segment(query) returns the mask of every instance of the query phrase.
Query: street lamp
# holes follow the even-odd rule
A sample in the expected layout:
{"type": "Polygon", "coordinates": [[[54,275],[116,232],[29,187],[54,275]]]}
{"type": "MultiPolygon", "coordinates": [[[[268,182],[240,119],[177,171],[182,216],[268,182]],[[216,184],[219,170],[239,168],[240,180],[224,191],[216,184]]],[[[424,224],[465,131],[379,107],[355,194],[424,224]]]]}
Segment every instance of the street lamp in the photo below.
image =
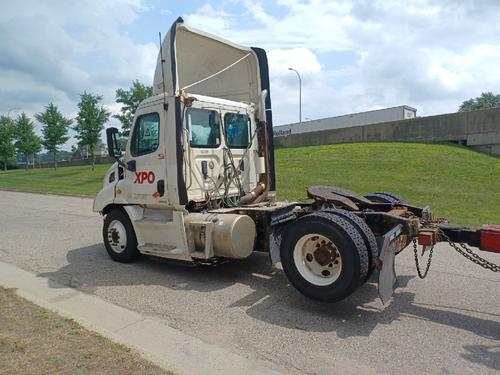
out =
{"type": "Polygon", "coordinates": [[[302,121],[301,110],[301,77],[298,71],[292,68],[288,68],[288,70],[294,71],[296,73],[299,80],[299,123],[303,122],[302,121]]]}

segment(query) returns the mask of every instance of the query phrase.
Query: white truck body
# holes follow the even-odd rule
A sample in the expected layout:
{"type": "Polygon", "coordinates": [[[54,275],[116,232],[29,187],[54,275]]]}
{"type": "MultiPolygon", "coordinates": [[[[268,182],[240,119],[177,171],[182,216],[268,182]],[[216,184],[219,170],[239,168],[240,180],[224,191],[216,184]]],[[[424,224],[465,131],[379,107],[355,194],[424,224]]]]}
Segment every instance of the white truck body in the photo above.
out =
{"type": "Polygon", "coordinates": [[[106,174],[103,188],[96,197],[93,210],[105,215],[117,206],[126,212],[133,226],[140,252],[166,258],[190,261],[195,258],[208,259],[221,254],[236,258],[248,256],[255,246],[255,224],[237,215],[226,214],[224,218],[212,217],[215,213],[188,212],[188,208],[211,200],[213,210],[221,206],[220,201],[230,204],[257,187],[268,192],[275,181],[269,177],[268,164],[259,142],[268,138],[257,135],[259,118],[265,122],[272,114],[265,109],[266,102],[270,104],[266,59],[263,50],[243,47],[186,26],[180,18],[172,26],[162,43],[154,78],[154,96],[142,102],[136,112],[126,148],[119,162],[115,163],[106,174]],[[212,238],[204,249],[195,246],[194,232],[201,227],[205,237],[210,227],[212,238]],[[218,232],[222,227],[225,231],[217,244],[208,244],[218,239],[218,232]],[[265,76],[261,75],[260,66],[264,62],[265,76]]]}

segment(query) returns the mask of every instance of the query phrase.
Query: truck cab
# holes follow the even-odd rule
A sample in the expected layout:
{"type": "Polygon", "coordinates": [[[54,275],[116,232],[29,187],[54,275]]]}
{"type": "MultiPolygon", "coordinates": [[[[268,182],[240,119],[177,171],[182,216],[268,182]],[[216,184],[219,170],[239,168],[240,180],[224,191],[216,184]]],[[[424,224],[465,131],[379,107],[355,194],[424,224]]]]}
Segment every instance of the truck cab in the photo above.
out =
{"type": "Polygon", "coordinates": [[[175,118],[169,114],[168,108],[175,108],[175,98],[159,95],[155,95],[142,103],[137,110],[126,148],[121,156],[120,165],[116,161],[105,176],[103,189],[96,198],[94,210],[98,212],[104,209],[109,203],[126,205],[137,204],[160,208],[179,206],[189,204],[192,208],[209,200],[225,199],[225,203],[234,204],[242,191],[248,193],[258,184],[261,174],[265,173],[265,160],[259,153],[255,105],[199,95],[191,95],[182,100],[181,124],[181,155],[177,153],[175,118]],[[225,181],[230,173],[234,174],[233,167],[238,170],[238,183],[225,181]],[[178,184],[179,178],[176,169],[180,171],[185,195],[181,201],[178,184]]]}
{"type": "Polygon", "coordinates": [[[114,259],[126,261],[142,253],[181,261],[207,260],[219,257],[240,258],[248,256],[260,242],[255,219],[237,210],[243,205],[269,202],[274,190],[274,166],[268,70],[266,54],[262,49],[239,46],[185,25],[182,19],[178,19],[163,40],[157,62],[153,86],[154,95],[142,102],[136,112],[125,150],[119,150],[118,129],[107,129],[109,152],[117,160],[105,176],[103,188],[94,201],[94,211],[105,215],[103,235],[108,252],[114,259]]]}

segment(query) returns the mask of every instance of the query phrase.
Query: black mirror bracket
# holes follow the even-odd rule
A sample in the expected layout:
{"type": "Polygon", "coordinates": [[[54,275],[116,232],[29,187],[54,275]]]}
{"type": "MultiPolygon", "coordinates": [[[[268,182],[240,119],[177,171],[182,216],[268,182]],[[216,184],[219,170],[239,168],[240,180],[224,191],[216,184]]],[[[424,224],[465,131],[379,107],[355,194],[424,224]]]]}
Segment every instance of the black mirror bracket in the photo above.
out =
{"type": "Polygon", "coordinates": [[[123,167],[123,168],[132,172],[135,172],[135,168],[133,169],[129,168],[129,164],[124,162],[120,159],[119,158],[115,158],[115,159],[119,166],[123,167]]]}
{"type": "Polygon", "coordinates": [[[132,172],[135,172],[136,170],[136,162],[135,160],[131,160],[126,163],[126,165],[127,167],[125,168],[132,172]]]}

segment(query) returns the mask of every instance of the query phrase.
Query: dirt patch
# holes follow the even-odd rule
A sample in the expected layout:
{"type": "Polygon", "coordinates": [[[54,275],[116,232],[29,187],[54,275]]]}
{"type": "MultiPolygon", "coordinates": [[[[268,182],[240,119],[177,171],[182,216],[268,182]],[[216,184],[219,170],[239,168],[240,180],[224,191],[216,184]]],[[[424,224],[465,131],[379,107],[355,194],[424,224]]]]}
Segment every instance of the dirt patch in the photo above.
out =
{"type": "Polygon", "coordinates": [[[125,346],[115,343],[100,335],[82,328],[77,322],[59,316],[17,296],[15,290],[0,288],[0,374],[87,374],[91,373],[106,374],[155,374],[170,374],[144,359],[136,352],[125,346]]]}

